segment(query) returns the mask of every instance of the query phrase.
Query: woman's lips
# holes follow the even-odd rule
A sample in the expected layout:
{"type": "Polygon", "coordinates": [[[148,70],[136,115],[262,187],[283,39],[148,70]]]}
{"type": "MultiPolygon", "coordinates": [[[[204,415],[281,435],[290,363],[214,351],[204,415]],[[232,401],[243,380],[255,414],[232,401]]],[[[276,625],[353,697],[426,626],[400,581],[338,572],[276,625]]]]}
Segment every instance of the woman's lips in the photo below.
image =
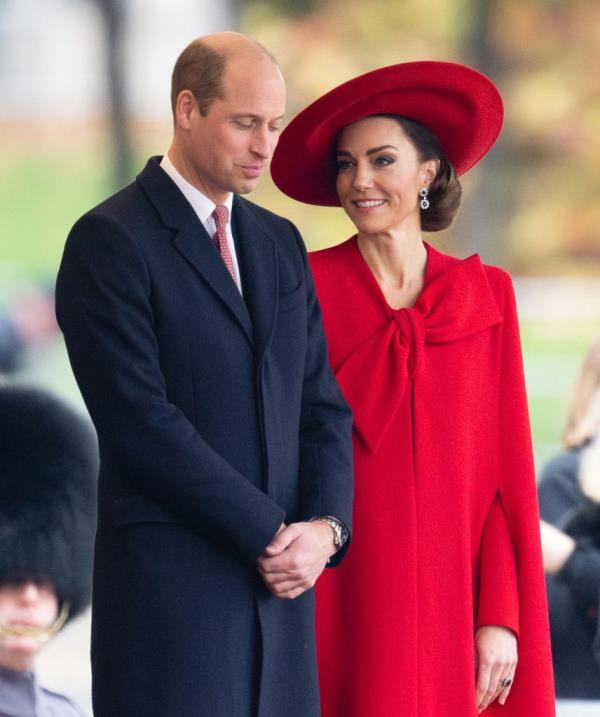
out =
{"type": "Polygon", "coordinates": [[[352,204],[355,206],[358,211],[363,212],[370,212],[376,210],[385,204],[387,200],[381,199],[364,199],[362,200],[352,200],[352,204]]]}

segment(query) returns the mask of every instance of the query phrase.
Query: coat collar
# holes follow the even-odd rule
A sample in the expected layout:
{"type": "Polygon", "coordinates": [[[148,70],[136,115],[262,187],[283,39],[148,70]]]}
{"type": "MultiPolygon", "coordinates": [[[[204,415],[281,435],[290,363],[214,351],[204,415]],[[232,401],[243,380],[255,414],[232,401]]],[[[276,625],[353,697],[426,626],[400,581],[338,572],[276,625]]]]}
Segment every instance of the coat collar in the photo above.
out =
{"type": "MultiPolygon", "coordinates": [[[[164,225],[173,230],[172,242],[174,247],[186,260],[218,297],[242,327],[249,341],[253,343],[253,330],[252,321],[245,302],[228,272],[211,239],[189,203],[175,184],[159,165],[161,157],[152,157],[137,178],[139,186],[156,209],[164,225]]],[[[240,243],[252,242],[252,237],[245,237],[241,228],[243,239],[240,243]]],[[[246,272],[250,276],[250,266],[246,272]]]]}
{"type": "MultiPolygon", "coordinates": [[[[424,287],[415,305],[410,308],[395,310],[387,308],[387,321],[373,334],[350,353],[336,369],[336,378],[354,414],[354,427],[371,452],[376,452],[402,402],[403,395],[410,381],[418,381],[419,371],[425,345],[457,342],[501,323],[503,318],[478,255],[474,255],[462,261],[447,257],[427,245],[428,259],[424,287]]],[[[385,305],[385,299],[356,246],[356,253],[352,255],[358,271],[385,305]]]]}

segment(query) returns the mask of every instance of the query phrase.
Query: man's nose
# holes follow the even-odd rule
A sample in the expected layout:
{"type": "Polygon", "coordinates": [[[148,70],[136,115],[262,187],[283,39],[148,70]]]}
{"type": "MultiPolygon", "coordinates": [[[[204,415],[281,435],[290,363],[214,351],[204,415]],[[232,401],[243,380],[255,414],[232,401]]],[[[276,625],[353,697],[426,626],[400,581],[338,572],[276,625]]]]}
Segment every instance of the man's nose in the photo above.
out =
{"type": "Polygon", "coordinates": [[[257,155],[264,159],[270,158],[275,148],[277,139],[276,134],[270,130],[267,126],[257,127],[252,136],[251,151],[257,155]]]}

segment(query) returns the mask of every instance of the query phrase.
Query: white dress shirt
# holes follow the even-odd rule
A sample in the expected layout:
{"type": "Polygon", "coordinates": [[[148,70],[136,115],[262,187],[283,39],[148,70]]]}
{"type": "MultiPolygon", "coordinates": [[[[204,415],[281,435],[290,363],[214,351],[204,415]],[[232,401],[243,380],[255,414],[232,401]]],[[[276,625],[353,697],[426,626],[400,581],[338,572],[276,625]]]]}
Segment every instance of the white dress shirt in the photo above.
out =
{"type": "MultiPolygon", "coordinates": [[[[177,186],[194,210],[210,237],[214,237],[216,230],[216,226],[213,214],[216,204],[184,178],[173,165],[166,153],[159,164],[177,186]]],[[[241,278],[234,240],[231,228],[231,221],[233,194],[230,193],[224,203],[230,213],[226,228],[227,239],[235,270],[237,287],[242,294],[241,278]]]]}

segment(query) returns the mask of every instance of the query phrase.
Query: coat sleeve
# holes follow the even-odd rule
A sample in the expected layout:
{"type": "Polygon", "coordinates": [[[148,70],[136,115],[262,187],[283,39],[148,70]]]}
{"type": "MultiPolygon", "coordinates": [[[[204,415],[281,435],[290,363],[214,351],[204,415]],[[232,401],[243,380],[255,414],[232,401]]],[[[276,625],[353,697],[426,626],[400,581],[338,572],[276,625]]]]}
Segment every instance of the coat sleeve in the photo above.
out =
{"type": "Polygon", "coordinates": [[[342,549],[331,558],[329,565],[333,567],[340,563],[350,544],[353,492],[352,414],[339,388],[329,363],[320,307],[316,295],[313,278],[304,244],[296,228],[292,226],[302,257],[307,288],[308,331],[300,426],[300,474],[305,498],[302,510],[304,518],[328,515],[334,516],[342,522],[348,531],[348,538],[342,549]]]}
{"type": "Polygon", "coordinates": [[[499,498],[506,517],[506,523],[515,552],[519,603],[519,661],[511,693],[505,707],[507,715],[535,714],[544,717],[555,714],[552,668],[545,583],[542,563],[539,518],[530,428],[515,298],[511,280],[508,274],[501,272],[503,316],[500,356],[498,434],[498,476],[499,498]]]}
{"type": "Polygon", "coordinates": [[[519,599],[515,553],[500,497],[497,493],[486,518],[482,534],[479,569],[479,585],[477,619],[477,627],[488,625],[498,625],[511,629],[518,637],[519,631],[519,599]]]}
{"type": "Polygon", "coordinates": [[[56,294],[57,318],[64,335],[71,364],[85,402],[99,436],[101,455],[110,456],[138,492],[206,536],[229,545],[242,559],[254,560],[263,550],[284,520],[284,511],[235,469],[206,443],[181,411],[167,399],[165,382],[160,366],[157,340],[153,330],[150,281],[145,262],[137,245],[118,223],[106,216],[90,213],[79,220],[68,237],[57,281],[56,294]]]}

